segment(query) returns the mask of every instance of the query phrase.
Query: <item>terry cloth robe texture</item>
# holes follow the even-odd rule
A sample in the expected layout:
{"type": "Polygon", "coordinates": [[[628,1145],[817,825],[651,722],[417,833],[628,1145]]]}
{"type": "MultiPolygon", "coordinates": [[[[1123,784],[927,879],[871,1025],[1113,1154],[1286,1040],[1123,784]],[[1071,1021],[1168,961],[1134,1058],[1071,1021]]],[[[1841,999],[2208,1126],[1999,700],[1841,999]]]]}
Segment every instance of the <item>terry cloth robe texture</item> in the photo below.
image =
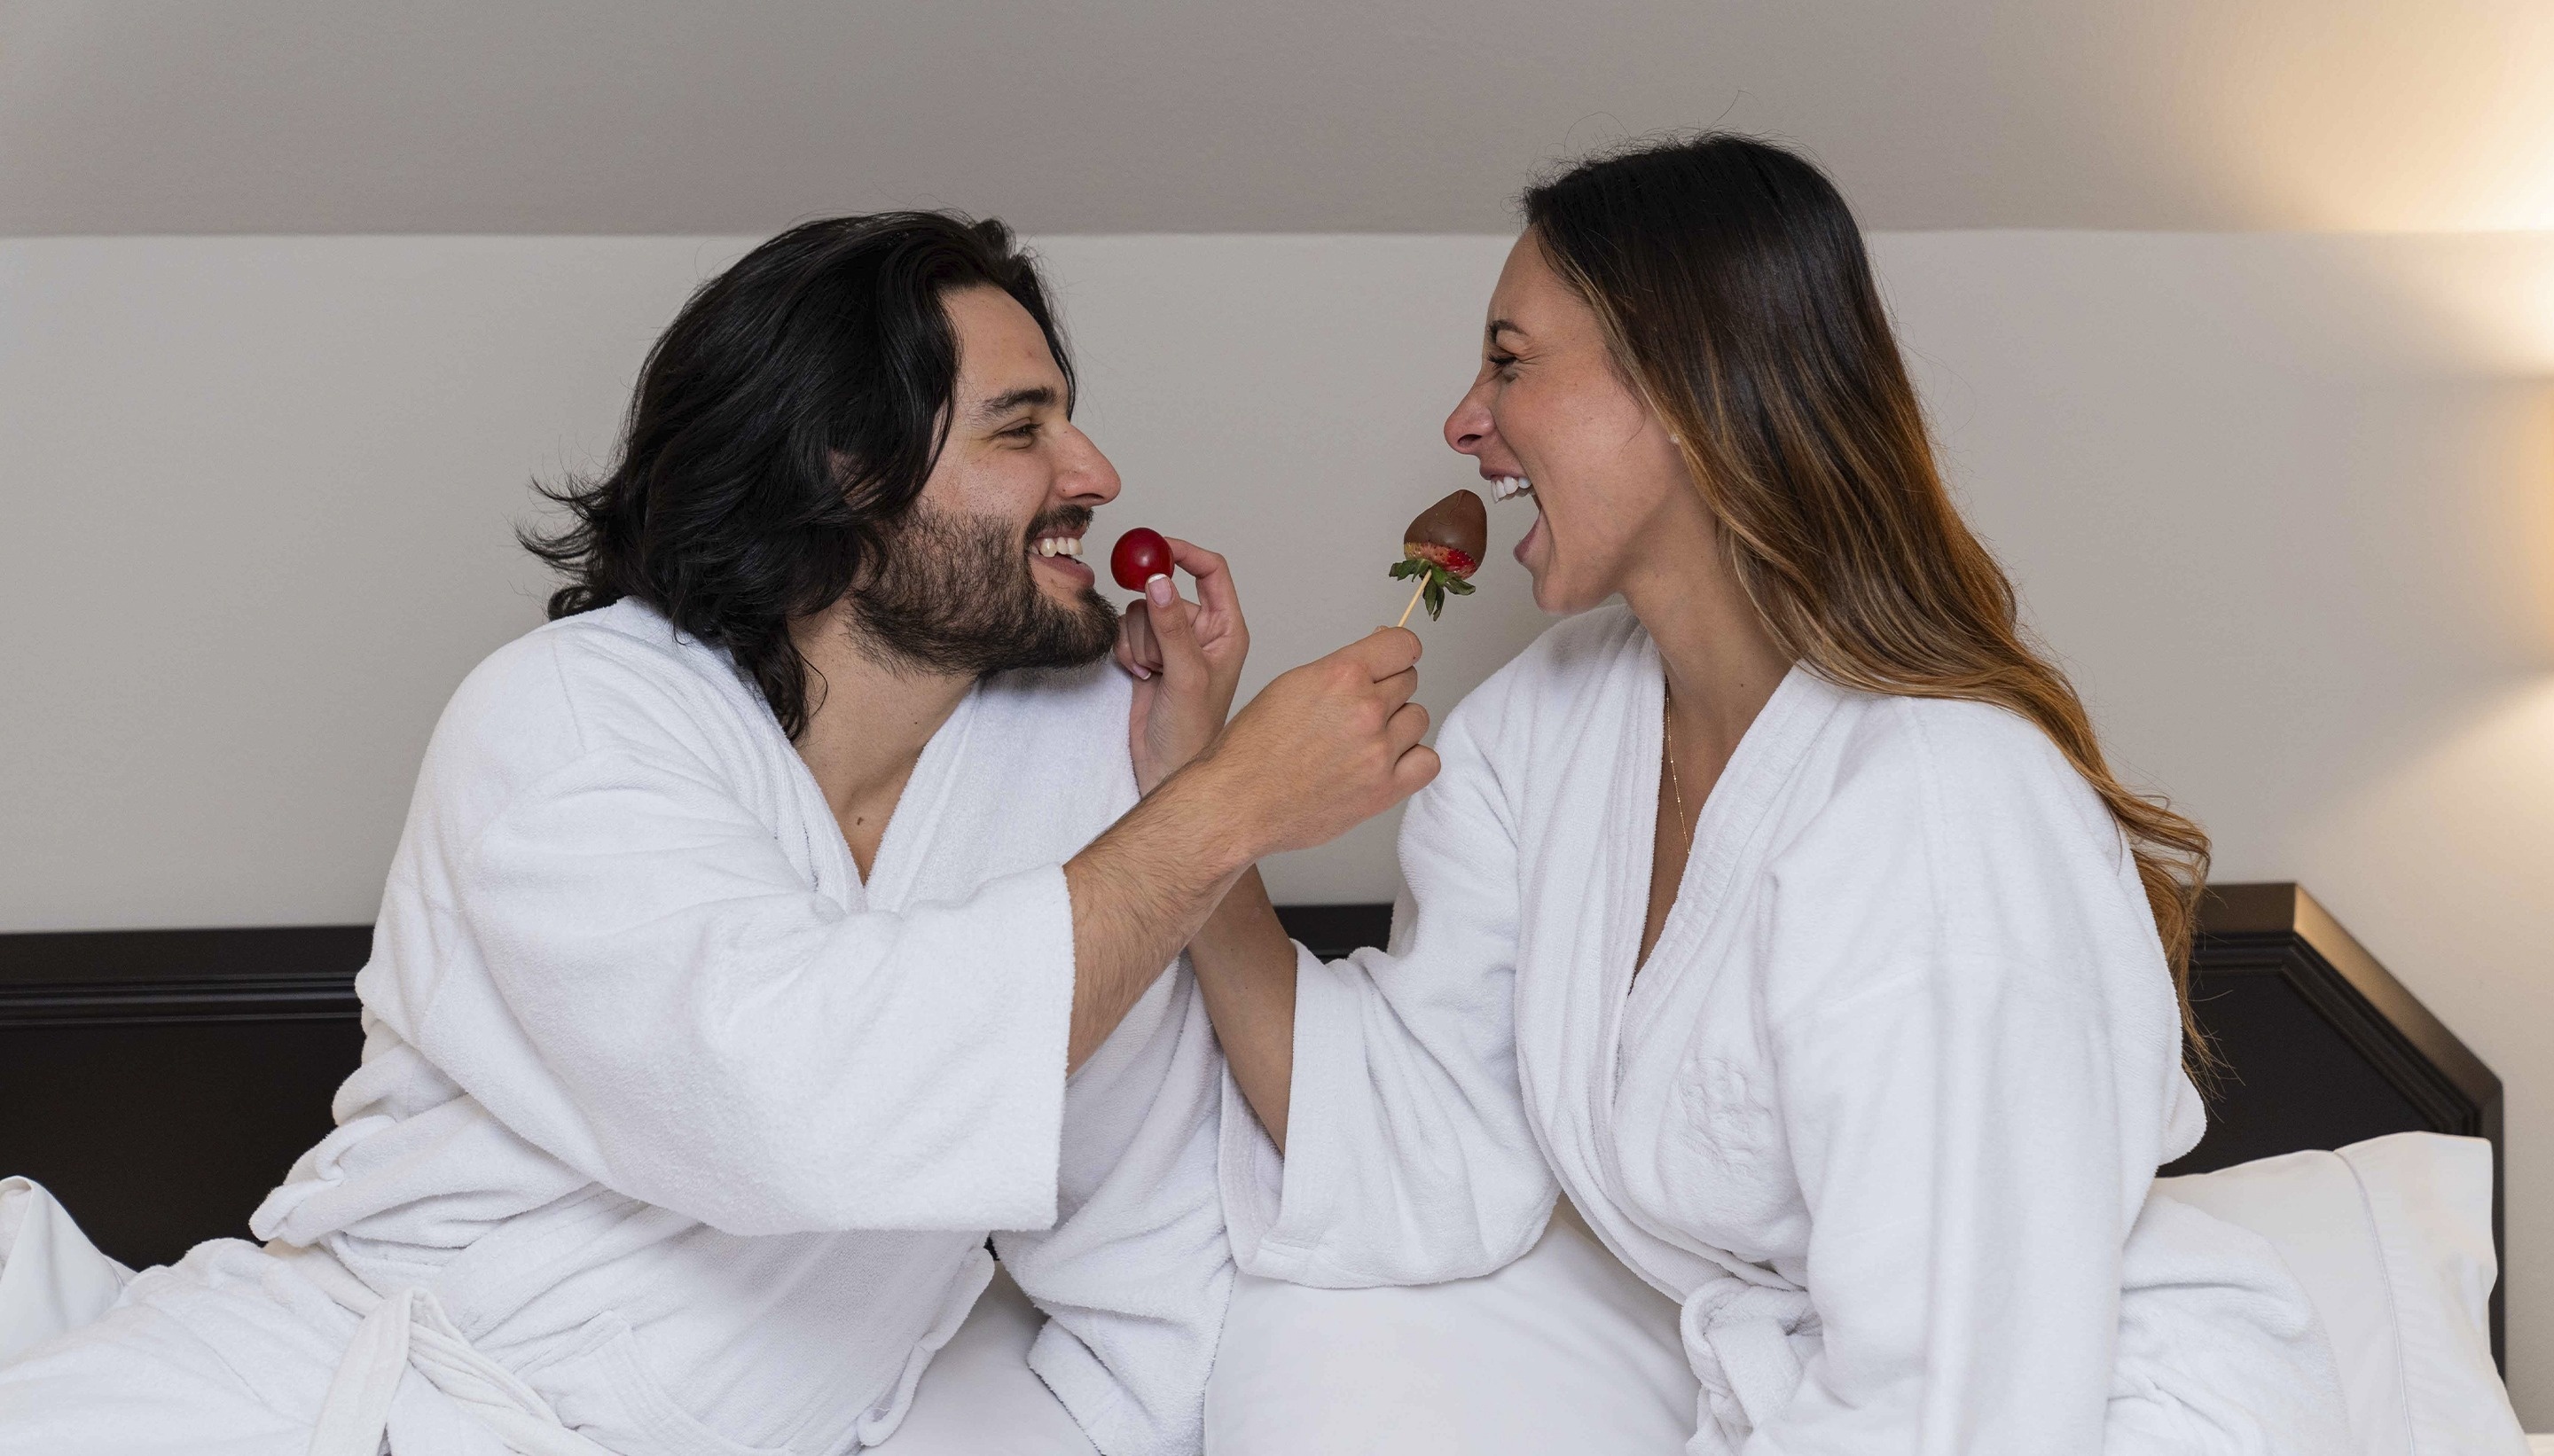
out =
{"type": "Polygon", "coordinates": [[[1190,974],[1166,973],[1068,1083],[1073,923],[1061,863],[1133,803],[1125,682],[1112,668],[997,676],[978,686],[922,751],[865,885],[813,777],[731,660],[629,602],[539,628],[491,656],[458,690],[429,746],[359,989],[365,1010],[365,1061],[335,1099],[336,1130],[301,1159],[252,1219],[267,1248],[221,1240],[137,1279],[109,1314],[0,1371],[0,1452],[305,1452],[315,1424],[368,1454],[382,1419],[400,1456],[503,1449],[831,1455],[887,1438],[922,1373],[992,1277],[987,1243],[1049,1316],[1029,1362],[1107,1456],[1170,1456],[1200,1449],[1204,1389],[1231,1279],[1215,1180],[1219,1061],[1190,974]]]}
{"type": "Polygon", "coordinates": [[[2175,994],[2130,855],[2102,805],[2036,727],[1993,706],[1851,693],[1796,667],[1765,707],[1708,797],[1672,913],[1636,978],[1659,792],[1664,681],[1657,649],[1629,612],[1611,608],[1560,624],[1459,706],[1439,735],[1445,770],[1408,811],[1400,841],[1407,886],[1389,950],[1325,964],[1301,950],[1288,1150],[1281,1159],[1227,1078],[1222,1178],[1240,1267],[1255,1274],[1338,1288],[1456,1280],[1497,1269],[1535,1244],[1561,1186],[1615,1255],[1681,1305],[1683,1346],[1701,1387],[1691,1453],[2326,1453],[2349,1442],[2329,1352],[2307,1299],[2264,1240],[2148,1191],[2156,1169],[2196,1143],[2203,1106],[2182,1069],[2175,994]]]}

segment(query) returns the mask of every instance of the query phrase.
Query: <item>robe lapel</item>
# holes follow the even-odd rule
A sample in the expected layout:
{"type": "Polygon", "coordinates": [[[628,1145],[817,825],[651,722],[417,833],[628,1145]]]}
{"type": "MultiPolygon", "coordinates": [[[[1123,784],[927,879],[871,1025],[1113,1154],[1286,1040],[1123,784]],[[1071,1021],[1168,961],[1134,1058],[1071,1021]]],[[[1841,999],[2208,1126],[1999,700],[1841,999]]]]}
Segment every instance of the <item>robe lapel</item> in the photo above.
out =
{"type": "Polygon", "coordinates": [[[1613,763],[1586,882],[1575,890],[1605,908],[1593,935],[1572,944],[1538,944],[1526,955],[1545,961],[1530,1005],[1521,964],[1518,1020],[1521,1066],[1538,1048],[1552,1064],[1543,1072],[1576,1092],[1546,1103],[1567,1110],[1567,1124],[1545,1129],[1548,1156],[1590,1226],[1614,1253],[1649,1282],[1679,1299],[1723,1271],[1753,1285],[1780,1279],[1722,1250],[1703,1248],[1642,1217],[1627,1196],[1619,1159],[1618,1094],[1627,1059],[1639,1057],[1656,1007],[1680,1000],[1681,981],[1716,970],[1708,949],[1724,909],[1763,851],[1760,832],[1841,694],[1801,667],[1792,669],[1746,732],[1705,801],[1676,899],[1646,968],[1634,977],[1653,862],[1665,703],[1661,661],[1647,633],[1635,631],[1610,668],[1604,698],[1616,707],[1613,763]]]}
{"type": "Polygon", "coordinates": [[[1547,1157],[1573,1201],[1590,1212],[1621,1201],[1602,1146],[1623,998],[1645,909],[1649,845],[1633,827],[1654,822],[1662,695],[1657,653],[1646,633],[1633,626],[1612,650],[1590,701],[1565,725],[1547,761],[1557,766],[1557,783],[1539,798],[1555,821],[1539,832],[1525,881],[1530,896],[1518,956],[1516,1023],[1519,1073],[1547,1157]],[[1637,764],[1652,765],[1646,785],[1637,764]]]}
{"type": "Polygon", "coordinates": [[[951,794],[962,779],[967,747],[983,692],[981,684],[970,692],[924,746],[891,814],[868,882],[864,882],[837,820],[811,770],[774,724],[770,730],[798,804],[806,860],[813,887],[852,913],[899,908],[913,897],[928,861],[935,829],[951,794]]]}
{"type": "MultiPolygon", "coordinates": [[[[894,910],[931,896],[931,851],[938,827],[946,819],[949,802],[967,780],[968,750],[984,694],[981,683],[966,696],[924,747],[890,817],[866,888],[871,909],[894,910]]],[[[989,784],[982,787],[998,793],[1000,784],[989,784]]]]}

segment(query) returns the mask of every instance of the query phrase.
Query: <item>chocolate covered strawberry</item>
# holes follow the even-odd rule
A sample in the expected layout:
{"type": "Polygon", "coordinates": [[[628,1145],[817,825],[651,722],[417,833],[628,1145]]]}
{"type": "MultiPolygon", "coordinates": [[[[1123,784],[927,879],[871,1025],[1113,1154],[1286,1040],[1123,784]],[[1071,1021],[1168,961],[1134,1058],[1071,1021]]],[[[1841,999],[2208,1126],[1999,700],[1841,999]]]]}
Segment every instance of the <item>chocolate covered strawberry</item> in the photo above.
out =
{"type": "MultiPolygon", "coordinates": [[[[1473,491],[1459,489],[1419,514],[1405,530],[1404,557],[1389,570],[1392,577],[1421,579],[1413,597],[1412,608],[1424,599],[1432,619],[1439,617],[1447,595],[1469,595],[1474,590],[1468,579],[1478,568],[1486,549],[1487,524],[1485,504],[1473,491]]],[[[1401,620],[1406,623],[1411,608],[1406,608],[1401,620]]]]}

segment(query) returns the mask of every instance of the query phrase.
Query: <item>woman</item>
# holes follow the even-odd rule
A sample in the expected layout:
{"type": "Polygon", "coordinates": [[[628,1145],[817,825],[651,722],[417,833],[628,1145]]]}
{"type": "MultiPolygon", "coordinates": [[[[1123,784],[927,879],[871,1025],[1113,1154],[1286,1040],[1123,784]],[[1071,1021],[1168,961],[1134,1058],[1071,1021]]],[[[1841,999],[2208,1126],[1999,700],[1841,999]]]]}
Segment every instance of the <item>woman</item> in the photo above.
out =
{"type": "Polygon", "coordinates": [[[1461,704],[1440,732],[1443,774],[1407,815],[1393,951],[1325,964],[1287,945],[1254,882],[1229,898],[1191,950],[1237,1085],[1258,1117],[1224,1117],[1226,1214],[1245,1270],[1335,1287],[1451,1280],[1496,1270],[1536,1243],[1560,1185],[1614,1254],[1682,1305],[1682,1337],[1702,1393],[1693,1452],[2332,1452],[2348,1444],[2330,1359],[2309,1304],[2264,1242],[2148,1191],[2155,1170],[2198,1140],[2203,1109],[2187,1067],[2205,1061],[2181,989],[2205,835],[2112,775],[2072,688],[2019,632],[2010,583],[1950,505],[1850,212],[1816,168],[1775,146],[1718,134],[1593,161],[1526,194],[1527,227],[1493,294],[1481,373],[1447,424],[1449,442],[1540,512],[1517,550],[1544,610],[1572,615],[1461,704]]]}

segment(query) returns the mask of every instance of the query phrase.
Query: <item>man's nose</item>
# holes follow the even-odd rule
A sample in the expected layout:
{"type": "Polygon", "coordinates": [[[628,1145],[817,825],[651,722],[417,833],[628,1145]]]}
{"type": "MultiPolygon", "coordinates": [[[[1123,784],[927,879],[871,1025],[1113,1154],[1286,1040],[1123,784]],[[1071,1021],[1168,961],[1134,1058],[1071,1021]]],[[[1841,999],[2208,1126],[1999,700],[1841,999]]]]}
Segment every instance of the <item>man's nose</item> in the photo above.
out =
{"type": "Polygon", "coordinates": [[[1112,464],[1097,446],[1076,429],[1073,436],[1077,448],[1068,457],[1058,482],[1058,490],[1069,499],[1088,504],[1106,504],[1120,494],[1121,481],[1112,464]]]}

